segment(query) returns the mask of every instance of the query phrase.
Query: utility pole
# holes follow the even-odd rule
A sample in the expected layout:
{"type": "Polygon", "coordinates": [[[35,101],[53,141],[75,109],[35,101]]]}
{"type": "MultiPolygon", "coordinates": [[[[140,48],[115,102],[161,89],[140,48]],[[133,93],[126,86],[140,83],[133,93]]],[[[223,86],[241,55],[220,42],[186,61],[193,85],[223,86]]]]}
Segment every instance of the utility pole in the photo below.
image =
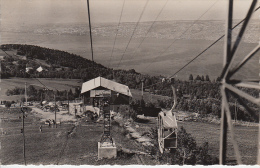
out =
{"type": "Polygon", "coordinates": [[[235,100],[235,124],[237,121],[237,100],[235,100]]]}
{"type": "MultiPolygon", "coordinates": [[[[23,153],[24,163],[26,166],[26,155],[25,150],[26,152],[25,147],[25,125],[24,127],[25,112],[23,108],[22,109],[23,116],[22,119],[22,126],[23,140],[23,153]]],[[[25,105],[27,111],[27,84],[25,81],[25,102],[26,104],[25,105]]]]}
{"type": "Polygon", "coordinates": [[[27,83],[25,81],[25,95],[26,107],[27,109],[27,83]]]}
{"type": "Polygon", "coordinates": [[[22,119],[22,126],[23,140],[23,153],[24,163],[26,166],[26,161],[25,148],[25,134],[24,123],[25,113],[24,115],[25,111],[22,109],[23,116],[22,119]]]}
{"type": "Polygon", "coordinates": [[[68,107],[68,114],[70,114],[69,101],[69,93],[68,95],[69,91],[67,91],[67,95],[68,107]]]}
{"type": "Polygon", "coordinates": [[[43,103],[42,96],[42,91],[41,93],[41,100],[40,104],[42,107],[42,101],[43,103]]]}
{"type": "Polygon", "coordinates": [[[142,96],[141,94],[141,99],[140,104],[141,108],[145,106],[144,100],[143,97],[144,99],[143,95],[144,83],[144,79],[141,79],[142,85],[142,93],[141,91],[142,96]]]}
{"type": "Polygon", "coordinates": [[[55,91],[54,93],[54,105],[55,119],[55,127],[57,128],[56,114],[56,100],[55,91]]]}
{"type": "Polygon", "coordinates": [[[142,101],[143,99],[143,87],[144,83],[143,85],[144,80],[143,79],[141,80],[142,84],[142,101]]]}

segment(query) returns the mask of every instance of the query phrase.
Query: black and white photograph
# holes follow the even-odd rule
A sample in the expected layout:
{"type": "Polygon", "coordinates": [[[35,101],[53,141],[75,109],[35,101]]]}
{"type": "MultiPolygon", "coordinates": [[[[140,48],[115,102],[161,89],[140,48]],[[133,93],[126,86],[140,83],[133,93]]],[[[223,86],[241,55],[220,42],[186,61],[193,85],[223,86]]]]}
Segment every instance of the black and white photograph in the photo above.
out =
{"type": "Polygon", "coordinates": [[[123,166],[180,166],[193,165],[198,166],[211,165],[260,165],[260,93],[260,0],[254,0],[0,0],[0,7],[0,135],[0,166],[56,166],[123,166]]]}

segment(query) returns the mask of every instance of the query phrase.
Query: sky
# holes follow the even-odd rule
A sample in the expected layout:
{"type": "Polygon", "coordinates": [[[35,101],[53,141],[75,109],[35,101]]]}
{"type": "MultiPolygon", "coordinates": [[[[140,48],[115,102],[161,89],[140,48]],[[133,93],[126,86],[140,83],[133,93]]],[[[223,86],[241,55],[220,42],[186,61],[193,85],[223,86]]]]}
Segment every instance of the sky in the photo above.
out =
{"type": "MultiPolygon", "coordinates": [[[[87,0],[1,0],[1,26],[37,25],[65,23],[87,23],[87,0]]],[[[166,6],[158,18],[158,21],[171,20],[197,20],[204,12],[208,12],[199,20],[226,20],[227,0],[168,0],[166,6]]],[[[97,23],[112,22],[118,22],[123,4],[124,0],[90,0],[91,20],[93,24],[97,23]]],[[[136,22],[138,19],[142,11],[147,0],[126,0],[123,10],[122,18],[121,22],[136,22]]],[[[148,2],[141,21],[153,21],[161,10],[167,0],[148,0],[148,2]]],[[[235,0],[234,5],[234,19],[243,19],[249,7],[251,0],[235,0]]],[[[259,11],[258,14],[253,17],[254,19],[259,18],[259,11]]]]}

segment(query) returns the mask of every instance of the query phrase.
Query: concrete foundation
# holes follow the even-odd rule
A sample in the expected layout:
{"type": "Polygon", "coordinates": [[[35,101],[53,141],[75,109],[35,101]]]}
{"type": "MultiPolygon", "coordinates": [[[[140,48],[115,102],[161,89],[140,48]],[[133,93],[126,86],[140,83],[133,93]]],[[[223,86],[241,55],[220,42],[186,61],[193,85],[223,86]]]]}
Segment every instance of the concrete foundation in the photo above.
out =
{"type": "Polygon", "coordinates": [[[99,141],[98,143],[98,159],[107,158],[113,158],[114,156],[114,159],[117,155],[117,150],[115,145],[114,143],[114,147],[111,143],[107,142],[104,142],[102,145],[102,147],[99,141]]]}

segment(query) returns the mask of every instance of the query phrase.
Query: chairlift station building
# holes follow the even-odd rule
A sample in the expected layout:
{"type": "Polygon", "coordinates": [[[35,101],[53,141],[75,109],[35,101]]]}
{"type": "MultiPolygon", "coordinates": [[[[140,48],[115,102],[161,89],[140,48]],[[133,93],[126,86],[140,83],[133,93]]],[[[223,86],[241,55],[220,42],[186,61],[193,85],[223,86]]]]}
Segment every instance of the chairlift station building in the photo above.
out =
{"type": "Polygon", "coordinates": [[[129,105],[129,102],[132,97],[131,91],[130,90],[128,86],[121,84],[111,80],[106,79],[102,77],[97,77],[82,84],[81,95],[82,95],[84,104],[87,105],[98,106],[103,98],[104,97],[111,97],[110,102],[110,106],[111,110],[118,112],[120,105],[129,105]]]}

